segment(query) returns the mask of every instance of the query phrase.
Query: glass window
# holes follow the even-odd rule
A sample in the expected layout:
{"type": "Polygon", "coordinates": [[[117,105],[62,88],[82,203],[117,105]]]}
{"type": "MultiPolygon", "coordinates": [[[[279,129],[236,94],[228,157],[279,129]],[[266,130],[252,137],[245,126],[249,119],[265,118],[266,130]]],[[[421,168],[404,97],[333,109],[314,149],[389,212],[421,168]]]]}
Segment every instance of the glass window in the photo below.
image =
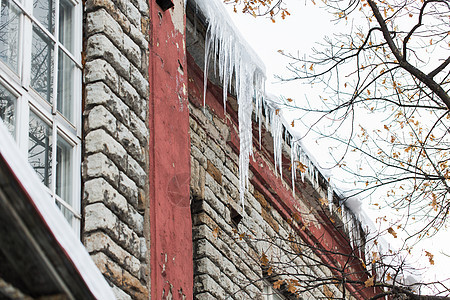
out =
{"type": "Polygon", "coordinates": [[[0,85],[0,117],[15,137],[24,155],[28,156],[29,162],[68,221],[78,234],[81,220],[80,211],[80,160],[79,156],[81,145],[81,58],[82,42],[80,33],[82,26],[82,9],[80,0],[0,0],[0,85]],[[11,69],[19,76],[13,76],[11,69]]]}
{"type": "Polygon", "coordinates": [[[51,180],[52,160],[52,128],[34,113],[30,111],[29,126],[29,134],[28,157],[30,163],[46,186],[50,187],[51,180]]]}
{"type": "Polygon", "coordinates": [[[16,115],[16,108],[17,98],[7,89],[0,83],[0,117],[3,121],[11,134],[15,137],[16,115]]]}
{"type": "Polygon", "coordinates": [[[66,141],[62,137],[58,136],[57,146],[56,161],[56,194],[60,197],[67,203],[70,205],[73,203],[71,197],[72,193],[71,189],[72,185],[72,165],[73,167],[72,158],[72,146],[66,141]]]}
{"type": "Polygon", "coordinates": [[[57,105],[58,111],[64,115],[68,120],[73,122],[73,110],[74,104],[73,100],[74,94],[74,72],[76,69],[76,65],[60,48],[58,58],[58,82],[57,105]]]}
{"type": "Polygon", "coordinates": [[[33,15],[49,32],[53,34],[54,33],[55,11],[55,1],[53,0],[34,0],[33,3],[33,15]]]}
{"type": "Polygon", "coordinates": [[[52,103],[53,83],[53,44],[49,37],[46,36],[45,33],[36,26],[33,26],[32,50],[31,73],[31,85],[47,102],[52,103]]]}
{"type": "Polygon", "coordinates": [[[59,40],[69,51],[73,51],[73,22],[74,18],[73,16],[74,10],[74,6],[70,1],[64,0],[60,0],[59,9],[59,40]]]}
{"type": "Polygon", "coordinates": [[[57,196],[59,196],[56,200],[57,205],[62,211],[65,217],[71,225],[73,218],[73,213],[68,208],[63,205],[64,203],[68,205],[68,207],[72,207],[73,203],[72,198],[72,182],[73,178],[72,174],[73,162],[73,147],[66,141],[62,137],[58,136],[56,158],[56,186],[55,188],[57,196]]]}
{"type": "Polygon", "coordinates": [[[0,59],[14,71],[17,73],[18,71],[18,61],[19,39],[20,14],[15,4],[9,0],[1,0],[0,23],[0,59]]]}

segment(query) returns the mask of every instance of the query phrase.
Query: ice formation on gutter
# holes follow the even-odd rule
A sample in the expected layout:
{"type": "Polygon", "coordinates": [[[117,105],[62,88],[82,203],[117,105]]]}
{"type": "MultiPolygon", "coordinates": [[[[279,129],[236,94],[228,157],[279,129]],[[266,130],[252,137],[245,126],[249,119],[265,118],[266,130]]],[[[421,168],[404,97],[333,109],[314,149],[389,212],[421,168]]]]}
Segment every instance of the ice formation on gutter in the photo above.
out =
{"type": "Polygon", "coordinates": [[[252,131],[252,124],[253,102],[255,103],[256,116],[260,117],[263,98],[265,91],[265,69],[264,65],[235,27],[229,19],[226,11],[220,1],[214,0],[195,0],[198,9],[204,13],[208,27],[205,40],[204,95],[206,95],[207,82],[210,56],[213,56],[214,70],[218,70],[218,77],[223,86],[224,110],[226,106],[227,95],[234,83],[238,106],[240,147],[239,162],[240,197],[242,204],[244,199],[245,191],[248,186],[249,158],[253,154],[252,131]]]}
{"type": "MultiPolygon", "coordinates": [[[[208,27],[205,39],[204,92],[204,102],[206,98],[209,64],[213,63],[212,69],[218,72],[218,77],[223,87],[223,101],[225,110],[227,96],[233,85],[237,96],[239,127],[240,147],[239,162],[240,198],[243,205],[245,191],[248,186],[249,161],[253,151],[252,126],[252,114],[254,109],[259,128],[259,138],[261,138],[261,123],[263,119],[263,108],[267,128],[271,132],[274,143],[274,160],[275,168],[282,176],[282,160],[283,134],[285,130],[280,110],[274,104],[274,99],[268,99],[265,93],[265,66],[258,56],[246,42],[229,18],[221,0],[193,0],[196,10],[201,11],[205,16],[208,27]]],[[[297,167],[300,163],[306,167],[304,172],[300,172],[302,180],[307,176],[315,189],[319,188],[319,172],[299,142],[292,141],[291,152],[293,191],[295,196],[294,184],[297,167]]],[[[333,191],[330,185],[327,196],[331,210],[333,191]]]]}

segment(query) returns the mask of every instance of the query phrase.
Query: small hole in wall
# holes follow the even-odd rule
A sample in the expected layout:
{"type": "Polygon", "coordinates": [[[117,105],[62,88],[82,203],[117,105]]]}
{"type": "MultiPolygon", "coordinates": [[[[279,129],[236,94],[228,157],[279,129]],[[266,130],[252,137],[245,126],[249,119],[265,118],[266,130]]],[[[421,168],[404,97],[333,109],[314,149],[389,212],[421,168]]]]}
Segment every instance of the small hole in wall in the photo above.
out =
{"type": "Polygon", "coordinates": [[[173,4],[172,0],[156,0],[157,3],[164,11],[170,8],[174,7],[174,2],[173,4]]]}
{"type": "Polygon", "coordinates": [[[229,208],[230,210],[230,215],[232,223],[237,227],[240,222],[242,219],[241,213],[240,215],[234,208],[230,206],[229,208]]]}

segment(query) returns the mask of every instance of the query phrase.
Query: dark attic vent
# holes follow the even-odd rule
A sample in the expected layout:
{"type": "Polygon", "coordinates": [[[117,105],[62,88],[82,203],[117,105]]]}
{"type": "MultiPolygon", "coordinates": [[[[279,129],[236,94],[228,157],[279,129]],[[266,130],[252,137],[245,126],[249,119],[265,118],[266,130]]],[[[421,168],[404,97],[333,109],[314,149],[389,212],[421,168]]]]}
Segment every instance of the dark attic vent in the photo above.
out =
{"type": "Polygon", "coordinates": [[[233,208],[230,205],[230,215],[232,223],[237,227],[241,220],[242,220],[242,216],[233,208]]]}
{"type": "Polygon", "coordinates": [[[168,9],[173,7],[174,5],[172,0],[156,0],[157,3],[164,11],[168,9]]]}

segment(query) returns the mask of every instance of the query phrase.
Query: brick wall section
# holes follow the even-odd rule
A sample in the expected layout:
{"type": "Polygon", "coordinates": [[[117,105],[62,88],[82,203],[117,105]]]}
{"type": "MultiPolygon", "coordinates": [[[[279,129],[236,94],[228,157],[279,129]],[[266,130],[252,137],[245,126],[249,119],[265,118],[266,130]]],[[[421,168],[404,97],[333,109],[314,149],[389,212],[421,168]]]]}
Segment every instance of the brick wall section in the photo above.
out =
{"type": "Polygon", "coordinates": [[[148,81],[148,59],[149,55],[148,38],[149,8],[146,0],[86,0],[84,8],[84,124],[83,182],[83,204],[84,222],[82,239],[95,262],[113,288],[118,299],[149,299],[149,291],[148,210],[148,148],[148,126],[147,122],[149,86],[148,81]]]}
{"type": "MultiPolygon", "coordinates": [[[[190,106],[191,152],[191,182],[194,250],[194,299],[263,299],[263,272],[260,258],[263,252],[282,261],[294,260],[289,263],[320,275],[330,274],[329,270],[307,259],[297,256],[293,257],[287,253],[279,254],[267,243],[275,239],[280,243],[280,249],[293,249],[279,238],[288,239],[289,233],[293,232],[290,225],[270,204],[265,198],[264,193],[260,191],[251,183],[245,197],[245,211],[239,202],[238,155],[229,144],[230,136],[235,129],[228,114],[225,118],[214,114],[209,107],[204,109],[193,101],[190,106]],[[232,216],[233,209],[243,217],[238,226],[233,225],[232,216]],[[250,234],[253,238],[246,238],[243,233],[250,234]],[[256,239],[264,240],[256,243],[256,239]]],[[[316,299],[329,296],[331,291],[335,297],[341,297],[341,293],[333,284],[323,289],[318,289],[307,295],[301,295],[307,299],[316,299]]],[[[271,166],[273,171],[273,164],[267,160],[267,165],[271,166]]]]}

